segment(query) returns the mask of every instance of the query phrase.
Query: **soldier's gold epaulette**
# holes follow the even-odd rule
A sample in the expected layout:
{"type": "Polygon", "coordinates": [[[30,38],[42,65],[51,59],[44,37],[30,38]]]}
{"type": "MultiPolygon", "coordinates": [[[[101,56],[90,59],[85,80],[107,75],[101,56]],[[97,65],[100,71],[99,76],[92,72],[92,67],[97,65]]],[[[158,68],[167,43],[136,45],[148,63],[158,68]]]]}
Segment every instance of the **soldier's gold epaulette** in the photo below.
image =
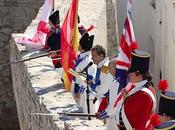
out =
{"type": "Polygon", "coordinates": [[[101,72],[103,73],[107,73],[105,74],[109,73],[109,71],[108,66],[105,66],[105,65],[101,67],[101,72]]]}

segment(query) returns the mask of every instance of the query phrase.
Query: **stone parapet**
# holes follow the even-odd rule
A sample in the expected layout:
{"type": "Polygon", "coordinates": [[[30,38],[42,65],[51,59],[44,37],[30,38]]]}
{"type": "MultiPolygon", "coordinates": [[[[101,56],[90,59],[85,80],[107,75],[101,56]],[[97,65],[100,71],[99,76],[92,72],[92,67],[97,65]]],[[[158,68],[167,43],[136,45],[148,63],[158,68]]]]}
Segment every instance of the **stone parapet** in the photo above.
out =
{"type": "MultiPolygon", "coordinates": [[[[98,120],[94,118],[90,121],[84,118],[80,117],[67,117],[62,115],[56,116],[47,116],[29,115],[29,113],[54,113],[62,111],[65,112],[78,112],[80,111],[71,94],[71,93],[65,91],[57,73],[53,66],[50,57],[45,57],[21,63],[11,65],[11,69],[13,84],[18,113],[18,116],[21,130],[60,130],[75,130],[89,129],[98,130],[104,130],[106,129],[102,121],[98,120]]],[[[96,2],[93,0],[81,0],[80,3],[80,15],[85,24],[84,24],[87,28],[90,24],[89,20],[94,24],[96,28],[91,33],[97,34],[96,40],[95,44],[100,44],[106,48],[106,31],[105,12],[105,2],[103,1],[96,2]],[[84,9],[83,7],[85,3],[89,4],[88,8],[84,9]],[[90,13],[86,10],[91,10],[91,13],[90,13]]],[[[37,16],[28,27],[23,34],[13,34],[10,46],[10,56],[11,62],[18,59],[31,57],[40,54],[45,53],[45,51],[35,46],[27,45],[20,44],[15,42],[15,39],[20,38],[25,36],[30,37],[33,33],[34,28],[37,24],[38,20],[37,16]]],[[[67,3],[63,4],[66,0],[62,0],[58,5],[57,9],[60,9],[62,22],[64,18],[71,0],[67,0],[67,3]]],[[[40,14],[36,15],[39,16],[40,14]]]]}
{"type": "MultiPolygon", "coordinates": [[[[54,71],[52,63],[50,58],[44,57],[43,58],[37,59],[23,63],[12,64],[11,67],[13,83],[13,87],[15,95],[16,102],[17,104],[18,116],[21,130],[40,130],[38,129],[47,130],[58,130],[57,126],[53,123],[52,117],[48,116],[34,116],[28,114],[30,113],[37,112],[44,113],[48,113],[48,109],[47,111],[46,106],[42,101],[42,95],[51,91],[54,91],[54,88],[60,87],[59,86],[57,78],[58,76],[56,72],[57,71],[54,71]]],[[[43,52],[35,49],[27,49],[23,46],[19,45],[20,44],[17,45],[13,39],[11,42],[10,50],[11,48],[11,61],[13,61],[25,56],[25,57],[29,57],[40,54],[45,52],[43,52]]]]}

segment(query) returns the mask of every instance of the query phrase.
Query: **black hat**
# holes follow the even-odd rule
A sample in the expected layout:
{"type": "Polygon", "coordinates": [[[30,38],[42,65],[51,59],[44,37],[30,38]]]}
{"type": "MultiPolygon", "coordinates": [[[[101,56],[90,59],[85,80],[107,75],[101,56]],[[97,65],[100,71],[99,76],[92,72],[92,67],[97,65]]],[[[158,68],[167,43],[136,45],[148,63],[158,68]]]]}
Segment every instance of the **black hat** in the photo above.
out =
{"type": "Polygon", "coordinates": [[[56,25],[60,23],[59,14],[59,10],[58,10],[54,12],[49,16],[49,20],[54,24],[52,25],[56,25]]]}
{"type": "Polygon", "coordinates": [[[160,80],[158,84],[158,89],[162,91],[160,96],[159,107],[158,114],[161,115],[169,116],[169,117],[173,118],[172,120],[164,122],[157,126],[155,130],[175,130],[175,110],[174,112],[175,104],[175,93],[173,92],[167,91],[169,84],[168,86],[168,81],[166,80],[160,80]]]}
{"type": "Polygon", "coordinates": [[[175,119],[175,93],[174,92],[166,91],[167,92],[162,92],[161,95],[159,103],[159,113],[162,114],[166,114],[164,115],[169,116],[175,119]]]}
{"type": "Polygon", "coordinates": [[[162,91],[161,94],[160,100],[159,103],[159,114],[163,114],[161,115],[166,114],[164,115],[169,116],[175,119],[175,110],[174,112],[175,104],[175,93],[170,91],[167,91],[169,84],[168,86],[168,81],[166,80],[160,80],[158,84],[158,89],[162,91]]]}
{"type": "Polygon", "coordinates": [[[80,44],[83,50],[84,49],[86,51],[90,51],[91,47],[92,48],[94,37],[94,35],[90,36],[88,35],[90,34],[86,33],[81,37],[79,44],[80,42],[80,44]]]}
{"type": "Polygon", "coordinates": [[[146,74],[149,70],[149,64],[150,54],[147,52],[136,50],[133,52],[132,53],[131,66],[129,70],[130,73],[135,72],[139,72],[141,74],[146,74]]]}

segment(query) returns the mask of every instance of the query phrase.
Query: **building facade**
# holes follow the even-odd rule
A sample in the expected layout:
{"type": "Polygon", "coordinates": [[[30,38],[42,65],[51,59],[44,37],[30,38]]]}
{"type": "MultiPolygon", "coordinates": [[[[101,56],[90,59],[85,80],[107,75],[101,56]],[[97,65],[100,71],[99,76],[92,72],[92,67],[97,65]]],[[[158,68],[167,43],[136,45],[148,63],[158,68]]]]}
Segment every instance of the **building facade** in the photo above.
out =
{"type": "Polygon", "coordinates": [[[166,79],[170,82],[169,83],[170,90],[175,91],[175,86],[174,88],[175,80],[175,61],[173,58],[173,57],[175,54],[175,25],[174,27],[175,21],[175,4],[173,4],[173,0],[165,0],[167,1],[161,0],[156,0],[156,38],[155,53],[154,72],[157,77],[157,79],[161,78],[166,79]]]}

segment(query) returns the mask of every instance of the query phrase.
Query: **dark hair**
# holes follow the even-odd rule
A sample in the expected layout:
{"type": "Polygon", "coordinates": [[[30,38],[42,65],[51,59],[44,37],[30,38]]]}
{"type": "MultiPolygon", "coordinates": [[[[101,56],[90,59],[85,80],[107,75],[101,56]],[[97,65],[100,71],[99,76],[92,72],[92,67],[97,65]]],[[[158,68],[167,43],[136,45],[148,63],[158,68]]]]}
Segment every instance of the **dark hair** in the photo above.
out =
{"type": "Polygon", "coordinates": [[[98,55],[103,55],[103,57],[106,57],[106,52],[104,48],[100,45],[96,45],[90,50],[92,51],[96,51],[98,55]]]}
{"type": "Polygon", "coordinates": [[[140,74],[139,72],[135,72],[136,76],[140,75],[138,74],[142,75],[142,79],[144,80],[148,80],[148,82],[151,83],[149,84],[153,86],[153,82],[152,81],[153,75],[149,72],[148,72],[145,74],[140,74]]]}
{"type": "Polygon", "coordinates": [[[144,80],[147,79],[149,83],[150,82],[152,81],[153,75],[149,72],[145,73],[147,74],[142,74],[142,77],[144,80]]]}

